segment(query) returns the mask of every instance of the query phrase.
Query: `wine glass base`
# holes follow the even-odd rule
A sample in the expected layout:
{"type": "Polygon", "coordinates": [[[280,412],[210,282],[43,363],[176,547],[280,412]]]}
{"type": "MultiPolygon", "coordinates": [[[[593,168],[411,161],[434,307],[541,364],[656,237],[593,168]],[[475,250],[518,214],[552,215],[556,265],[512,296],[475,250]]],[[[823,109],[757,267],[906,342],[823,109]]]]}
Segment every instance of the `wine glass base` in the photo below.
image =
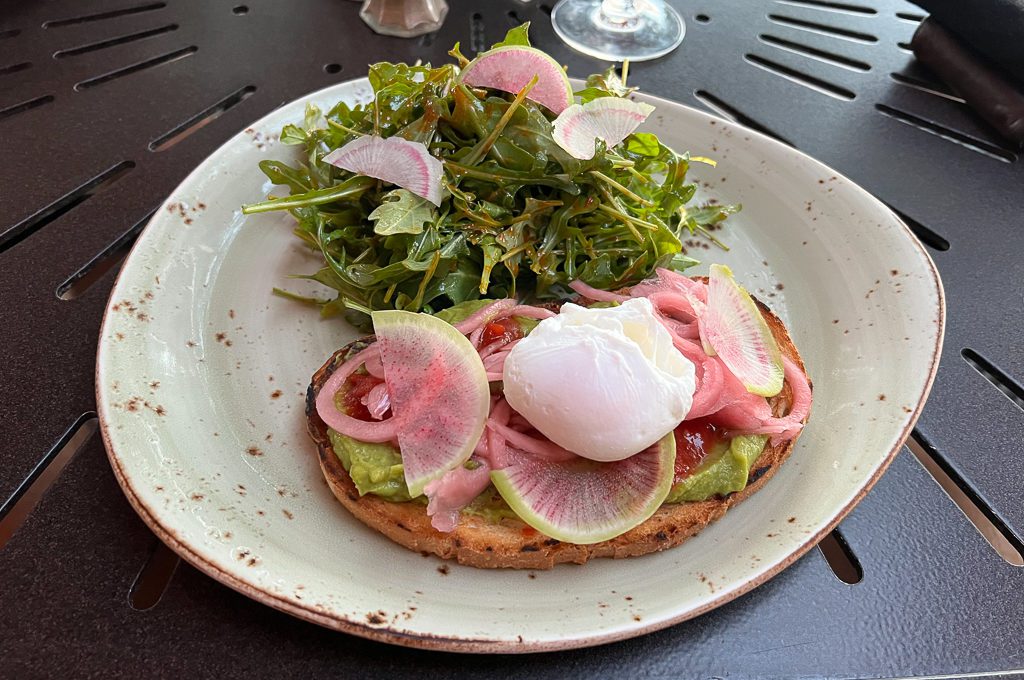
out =
{"type": "Polygon", "coordinates": [[[602,0],[562,0],[554,6],[551,14],[552,26],[561,39],[577,51],[602,60],[619,62],[627,60],[633,62],[651,60],[665,55],[678,47],[685,34],[685,25],[681,16],[666,3],[647,0],[635,0],[635,6],[640,15],[632,24],[616,24],[601,15],[602,0]]]}

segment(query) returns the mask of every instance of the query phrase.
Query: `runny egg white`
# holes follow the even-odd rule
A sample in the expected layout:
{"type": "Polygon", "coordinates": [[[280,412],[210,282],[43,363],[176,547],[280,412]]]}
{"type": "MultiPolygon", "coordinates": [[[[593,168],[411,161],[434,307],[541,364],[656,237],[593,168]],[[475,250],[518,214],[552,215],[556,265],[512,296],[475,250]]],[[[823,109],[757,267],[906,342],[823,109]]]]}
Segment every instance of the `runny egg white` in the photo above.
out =
{"type": "Polygon", "coordinates": [[[504,364],[503,381],[505,397],[510,406],[553,442],[583,457],[598,461],[622,460],[647,448],[677,427],[689,411],[696,385],[694,365],[674,347],[669,333],[658,320],[650,301],[639,297],[609,308],[586,308],[567,302],[557,316],[544,320],[512,349],[504,364]]]}

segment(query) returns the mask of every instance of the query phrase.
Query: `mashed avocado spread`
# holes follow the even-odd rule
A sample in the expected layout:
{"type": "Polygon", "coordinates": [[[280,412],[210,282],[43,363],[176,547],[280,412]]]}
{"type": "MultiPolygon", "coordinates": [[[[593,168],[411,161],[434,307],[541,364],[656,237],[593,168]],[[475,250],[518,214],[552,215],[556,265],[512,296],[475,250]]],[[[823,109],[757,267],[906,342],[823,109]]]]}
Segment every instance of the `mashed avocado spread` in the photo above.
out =
{"type": "MultiPolygon", "coordinates": [[[[763,450],[768,440],[767,436],[749,435],[736,437],[714,449],[689,476],[673,486],[664,503],[672,503],[705,500],[714,496],[724,496],[743,489],[747,483],[750,468],[763,450]]],[[[414,500],[422,502],[422,497],[411,499],[404,477],[404,470],[399,452],[391,444],[361,442],[329,429],[329,435],[334,451],[361,495],[374,494],[393,502],[414,500]]],[[[495,521],[506,517],[515,518],[515,514],[491,485],[461,512],[495,521]]],[[[438,313],[437,317],[450,323],[457,323],[492,301],[488,300],[476,300],[465,302],[438,313]]],[[[525,334],[530,332],[538,321],[531,319],[517,319],[525,334]]],[[[336,402],[340,405],[344,396],[342,388],[336,397],[336,402]]]]}
{"type": "Polygon", "coordinates": [[[746,435],[735,437],[713,450],[690,475],[674,485],[664,503],[676,503],[688,501],[702,501],[714,496],[724,496],[743,489],[747,483],[750,469],[765,447],[768,437],[763,435],[746,435]]]}

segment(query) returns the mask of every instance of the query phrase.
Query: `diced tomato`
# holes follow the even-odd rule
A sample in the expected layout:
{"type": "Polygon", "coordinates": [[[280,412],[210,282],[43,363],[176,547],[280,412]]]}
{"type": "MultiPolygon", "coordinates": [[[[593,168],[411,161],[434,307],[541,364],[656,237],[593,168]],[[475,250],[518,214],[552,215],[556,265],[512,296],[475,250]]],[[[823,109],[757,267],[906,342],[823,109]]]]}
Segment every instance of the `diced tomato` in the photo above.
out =
{"type": "Polygon", "coordinates": [[[524,336],[521,326],[511,317],[489,322],[486,326],[482,335],[481,342],[481,346],[486,346],[497,341],[501,341],[501,344],[507,344],[524,336]]]}
{"type": "Polygon", "coordinates": [[[356,419],[367,421],[374,421],[366,407],[361,400],[369,393],[371,389],[382,382],[373,376],[365,373],[353,373],[346,381],[340,391],[341,395],[340,401],[344,412],[356,419]]]}
{"type": "Polygon", "coordinates": [[[722,431],[706,417],[682,422],[674,431],[676,446],[675,473],[674,483],[681,481],[690,475],[700,464],[722,438],[722,431]]]}

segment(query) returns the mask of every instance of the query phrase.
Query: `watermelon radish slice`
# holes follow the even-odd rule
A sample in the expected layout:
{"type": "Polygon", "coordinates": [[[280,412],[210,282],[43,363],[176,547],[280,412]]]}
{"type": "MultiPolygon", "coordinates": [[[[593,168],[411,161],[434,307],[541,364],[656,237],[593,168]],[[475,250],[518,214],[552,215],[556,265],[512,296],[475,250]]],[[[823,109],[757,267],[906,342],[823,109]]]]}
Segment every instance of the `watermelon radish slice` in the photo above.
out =
{"type": "Polygon", "coordinates": [[[466,337],[449,324],[430,315],[396,310],[372,312],[372,323],[377,339],[397,431],[397,438],[403,462],[405,479],[411,495],[415,497],[423,493],[425,485],[464,463],[469,459],[484,430],[490,407],[490,393],[485,370],[478,354],[466,337]]]}
{"type": "Polygon", "coordinates": [[[556,143],[575,158],[585,160],[593,158],[595,151],[595,142],[599,139],[604,141],[608,148],[614,147],[635,131],[655,109],[651,105],[617,97],[600,97],[582,105],[573,104],[560,113],[554,122],[553,138],[556,143]]]}
{"type": "Polygon", "coordinates": [[[324,156],[324,161],[343,169],[399,186],[437,205],[441,203],[441,181],[444,163],[431,155],[425,145],[398,137],[383,138],[378,136],[366,135],[350,142],[324,156]]]}
{"type": "Polygon", "coordinates": [[[542,51],[528,46],[513,45],[495,48],[480,54],[462,70],[458,80],[470,86],[491,88],[515,94],[519,92],[537,75],[538,81],[526,96],[531,100],[558,114],[572,103],[573,97],[571,86],[563,68],[552,58],[542,51]]]}
{"type": "Polygon", "coordinates": [[[764,318],[749,294],[737,284],[728,266],[714,264],[710,268],[707,306],[700,319],[702,336],[726,366],[743,384],[750,393],[767,397],[777,395],[783,387],[784,370],[781,352],[764,318]]]}
{"type": "Polygon", "coordinates": [[[671,432],[656,444],[628,458],[613,462],[596,462],[580,457],[556,462],[527,454],[509,447],[507,451],[508,466],[491,472],[491,480],[502,497],[524,522],[546,535],[559,540],[579,544],[591,544],[615,537],[645,521],[654,513],[668,495],[674,478],[675,436],[671,432]]]}

